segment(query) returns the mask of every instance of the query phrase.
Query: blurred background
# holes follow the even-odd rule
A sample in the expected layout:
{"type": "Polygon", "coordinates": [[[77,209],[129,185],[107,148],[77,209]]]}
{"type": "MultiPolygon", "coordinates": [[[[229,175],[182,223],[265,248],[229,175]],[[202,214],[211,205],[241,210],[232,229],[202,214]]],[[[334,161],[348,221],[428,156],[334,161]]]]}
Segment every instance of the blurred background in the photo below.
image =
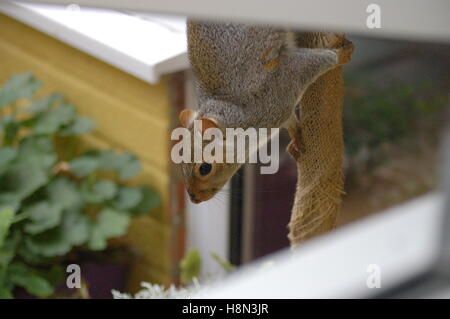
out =
{"type": "MultiPolygon", "coordinates": [[[[190,202],[170,160],[170,132],[178,123],[178,114],[182,109],[195,107],[196,101],[193,78],[186,55],[185,18],[105,9],[90,9],[74,4],[66,6],[31,4],[3,1],[0,5],[0,198],[0,297],[58,296],[109,298],[111,288],[134,293],[143,281],[165,285],[176,283],[189,271],[197,276],[212,277],[224,274],[229,263],[238,266],[288,247],[287,230],[297,178],[296,162],[286,153],[282,152],[279,173],[272,175],[260,175],[258,165],[246,165],[216,198],[197,206],[190,202]],[[80,264],[84,290],[69,291],[65,288],[66,264],[80,264]],[[199,253],[186,261],[185,254],[193,250],[199,253]]],[[[445,123],[450,87],[450,50],[443,44],[368,37],[349,33],[347,37],[356,45],[352,60],[345,68],[344,136],[345,142],[345,189],[339,227],[433,190],[438,184],[437,160],[441,133],[445,123]]],[[[286,132],[281,132],[280,149],[284,151],[289,141],[286,132]]]]}

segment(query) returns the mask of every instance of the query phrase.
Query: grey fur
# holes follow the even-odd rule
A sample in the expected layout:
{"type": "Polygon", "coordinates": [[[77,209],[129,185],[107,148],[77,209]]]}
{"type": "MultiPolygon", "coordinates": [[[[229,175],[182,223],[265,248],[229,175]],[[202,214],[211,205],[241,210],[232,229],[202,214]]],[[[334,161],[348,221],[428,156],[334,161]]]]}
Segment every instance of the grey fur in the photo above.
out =
{"type": "MultiPolygon", "coordinates": [[[[191,64],[196,80],[199,102],[198,112],[196,118],[211,118],[218,122],[221,128],[266,128],[295,127],[295,108],[307,87],[321,75],[338,64],[338,55],[334,50],[301,48],[296,47],[294,34],[289,31],[270,27],[228,23],[188,21],[188,51],[191,64]]],[[[197,163],[181,163],[183,179],[192,201],[196,203],[209,199],[214,196],[242,165],[238,163],[213,163],[213,172],[207,176],[200,176],[197,163]]]]}
{"type": "Polygon", "coordinates": [[[337,65],[338,61],[337,55],[333,50],[296,48],[292,41],[293,37],[290,31],[269,27],[240,24],[208,22],[198,22],[188,21],[188,34],[192,40],[192,28],[195,28],[195,37],[200,37],[203,42],[199,47],[197,41],[189,41],[189,56],[196,77],[199,100],[198,117],[209,117],[217,119],[224,127],[240,127],[244,128],[253,127],[281,127],[286,125],[293,114],[295,107],[308,86],[312,83],[322,74],[337,65]],[[220,77],[220,85],[213,88],[209,85],[210,78],[204,76],[200,70],[205,67],[207,58],[214,58],[214,70],[220,77]],[[271,70],[265,69],[263,65],[269,61],[278,58],[278,65],[271,70]],[[209,52],[204,52],[205,46],[209,52]],[[202,58],[197,57],[204,54],[202,58]]]}

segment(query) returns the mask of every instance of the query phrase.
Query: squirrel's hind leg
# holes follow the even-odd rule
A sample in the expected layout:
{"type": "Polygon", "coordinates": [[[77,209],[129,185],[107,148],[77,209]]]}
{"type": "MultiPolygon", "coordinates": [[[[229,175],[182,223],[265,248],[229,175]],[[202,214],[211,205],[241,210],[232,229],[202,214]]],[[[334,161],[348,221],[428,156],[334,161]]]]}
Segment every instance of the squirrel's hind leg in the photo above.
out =
{"type": "Polygon", "coordinates": [[[337,50],[323,49],[314,49],[305,48],[288,52],[287,65],[285,69],[286,74],[291,80],[296,82],[299,87],[299,90],[301,95],[305,92],[309,85],[313,83],[320,76],[338,65],[340,61],[337,50]]]}
{"type": "MultiPolygon", "coordinates": [[[[326,49],[310,49],[304,48],[289,52],[287,60],[287,64],[283,69],[285,82],[293,84],[291,88],[296,94],[296,103],[297,105],[307,88],[321,75],[335,66],[339,61],[338,56],[335,51],[326,49]]],[[[288,130],[291,140],[287,148],[287,152],[297,161],[305,151],[305,146],[303,141],[301,127],[294,111],[284,126],[288,130]]]]}

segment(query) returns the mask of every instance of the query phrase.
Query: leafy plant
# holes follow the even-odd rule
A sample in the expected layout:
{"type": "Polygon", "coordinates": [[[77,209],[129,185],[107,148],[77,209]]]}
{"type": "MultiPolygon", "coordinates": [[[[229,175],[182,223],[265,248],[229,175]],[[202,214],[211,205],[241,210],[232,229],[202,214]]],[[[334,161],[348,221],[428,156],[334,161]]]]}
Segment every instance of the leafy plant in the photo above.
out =
{"type": "Polygon", "coordinates": [[[402,84],[392,81],[388,83],[376,84],[370,80],[370,74],[366,73],[356,74],[347,79],[346,92],[346,100],[344,110],[344,126],[346,153],[352,158],[365,153],[368,162],[376,162],[372,158],[373,152],[386,144],[398,144],[406,139],[411,141],[420,133],[425,131],[430,133],[438,128],[442,111],[446,104],[447,98],[435,91],[430,83],[422,82],[411,84],[402,84]]]}
{"type": "MultiPolygon", "coordinates": [[[[179,269],[180,267],[180,280],[181,284],[186,285],[190,283],[195,279],[198,279],[200,276],[202,265],[202,259],[200,253],[197,249],[190,249],[186,254],[180,262],[179,269]]],[[[231,272],[235,270],[236,266],[231,264],[230,262],[224,259],[214,252],[210,252],[211,256],[222,268],[224,270],[227,272],[231,272]]]]}
{"type": "Polygon", "coordinates": [[[159,205],[160,199],[153,189],[145,185],[134,186],[124,185],[125,181],[135,176],[140,171],[140,163],[137,157],[128,152],[118,153],[111,150],[91,150],[81,155],[64,158],[57,150],[56,143],[59,139],[65,148],[74,139],[94,129],[94,123],[91,119],[77,115],[74,105],[69,104],[61,94],[51,94],[39,99],[35,98],[35,92],[43,85],[29,73],[13,76],[0,90],[0,298],[11,298],[14,287],[19,286],[36,296],[43,297],[52,295],[62,273],[61,265],[65,256],[78,247],[99,252],[107,247],[109,238],[125,235],[132,217],[147,213],[159,205]]]}
{"type": "Polygon", "coordinates": [[[200,274],[201,268],[201,263],[202,265],[200,253],[197,249],[191,249],[184,257],[180,262],[180,280],[183,285],[190,283],[194,278],[198,278],[200,274]]]}
{"type": "Polygon", "coordinates": [[[229,261],[221,257],[217,254],[215,252],[211,252],[211,256],[225,271],[230,272],[235,270],[236,268],[236,266],[231,264],[229,261]]]}
{"type": "MultiPolygon", "coordinates": [[[[209,285],[214,282],[218,282],[221,278],[217,277],[206,279],[204,278],[200,279],[201,266],[202,262],[200,252],[196,249],[189,250],[181,261],[179,266],[180,270],[180,277],[181,285],[177,286],[173,284],[168,287],[165,287],[161,285],[144,282],[141,283],[142,289],[135,294],[134,296],[127,293],[122,293],[116,290],[112,290],[113,299],[191,299],[200,293],[204,296],[208,296],[209,285]]],[[[235,266],[212,251],[210,256],[228,273],[236,270],[236,266],[235,266]]],[[[263,267],[272,266],[270,261],[263,264],[263,267]]]]}

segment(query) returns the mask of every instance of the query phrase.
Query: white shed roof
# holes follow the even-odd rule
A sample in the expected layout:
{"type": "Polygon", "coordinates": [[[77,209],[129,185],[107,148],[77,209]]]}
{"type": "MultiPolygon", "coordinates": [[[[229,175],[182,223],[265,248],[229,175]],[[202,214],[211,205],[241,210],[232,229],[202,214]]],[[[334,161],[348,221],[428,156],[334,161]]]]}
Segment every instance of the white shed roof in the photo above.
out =
{"type": "Polygon", "coordinates": [[[37,4],[28,4],[16,2],[0,2],[0,11],[40,31],[50,35],[76,48],[112,65],[149,83],[156,83],[161,75],[185,69],[189,66],[186,52],[187,46],[185,31],[185,18],[128,12],[104,9],[81,8],[77,5],[61,6],[37,4]]]}

